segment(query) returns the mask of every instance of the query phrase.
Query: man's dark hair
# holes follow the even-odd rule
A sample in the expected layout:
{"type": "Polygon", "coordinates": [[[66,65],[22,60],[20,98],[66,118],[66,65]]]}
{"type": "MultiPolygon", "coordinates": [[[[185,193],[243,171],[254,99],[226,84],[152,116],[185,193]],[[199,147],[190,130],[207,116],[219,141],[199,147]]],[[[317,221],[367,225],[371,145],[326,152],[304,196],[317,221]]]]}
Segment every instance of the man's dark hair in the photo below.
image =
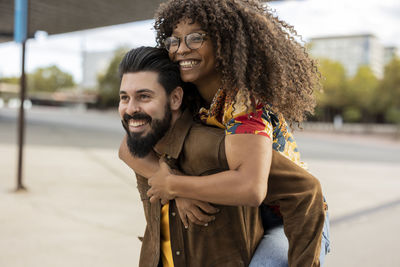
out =
{"type": "Polygon", "coordinates": [[[152,71],[158,73],[158,82],[163,86],[166,92],[168,96],[177,86],[182,86],[183,82],[181,81],[179,68],[178,64],[173,62],[169,59],[168,52],[164,49],[157,48],[151,47],[146,47],[142,46],[131,50],[125,55],[121,62],[119,66],[119,72],[121,79],[124,73],[133,73],[143,71],[152,71]]]}
{"type": "Polygon", "coordinates": [[[126,54],[120,63],[119,68],[119,72],[121,79],[124,73],[133,73],[143,71],[153,71],[158,73],[158,81],[164,88],[168,96],[178,85],[182,87],[184,91],[184,97],[181,109],[183,110],[187,107],[193,114],[197,114],[200,108],[205,105],[194,84],[189,83],[185,83],[181,80],[180,75],[179,65],[170,60],[168,53],[165,49],[161,48],[148,47],[142,46],[131,50],[126,54]]]}

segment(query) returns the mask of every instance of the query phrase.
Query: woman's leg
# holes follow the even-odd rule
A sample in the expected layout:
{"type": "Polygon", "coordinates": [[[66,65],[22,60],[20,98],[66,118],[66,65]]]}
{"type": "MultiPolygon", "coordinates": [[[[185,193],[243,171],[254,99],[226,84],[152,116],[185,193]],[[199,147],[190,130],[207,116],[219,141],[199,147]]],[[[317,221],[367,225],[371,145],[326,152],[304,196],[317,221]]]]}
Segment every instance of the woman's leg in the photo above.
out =
{"type": "Polygon", "coordinates": [[[323,229],[321,242],[320,261],[320,265],[321,267],[323,266],[326,254],[330,252],[330,242],[329,223],[329,216],[327,211],[326,213],[325,220],[323,229]]]}
{"type": "Polygon", "coordinates": [[[249,267],[288,267],[288,241],[284,233],[283,226],[283,222],[282,217],[278,216],[273,210],[270,206],[264,205],[260,205],[260,211],[263,223],[263,226],[265,230],[264,235],[257,248],[250,263],[249,267]]]}
{"type": "MultiPolygon", "coordinates": [[[[269,207],[263,205],[260,207],[264,226],[264,229],[267,229],[254,254],[249,266],[252,267],[288,267],[288,241],[283,229],[283,224],[281,218],[273,213],[269,207]]],[[[320,266],[323,266],[326,254],[330,251],[329,228],[329,215],[326,213],[322,236],[321,242],[320,261],[320,266]]]]}
{"type": "Polygon", "coordinates": [[[264,236],[258,246],[253,257],[249,266],[252,267],[288,267],[288,241],[284,233],[283,226],[284,225],[280,225],[266,231],[264,236]]]}

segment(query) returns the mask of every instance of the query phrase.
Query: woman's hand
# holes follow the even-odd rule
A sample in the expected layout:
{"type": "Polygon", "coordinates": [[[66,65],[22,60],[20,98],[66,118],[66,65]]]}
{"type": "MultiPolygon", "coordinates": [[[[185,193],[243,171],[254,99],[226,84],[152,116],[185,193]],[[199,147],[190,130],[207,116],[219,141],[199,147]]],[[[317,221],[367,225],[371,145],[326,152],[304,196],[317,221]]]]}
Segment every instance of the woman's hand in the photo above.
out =
{"type": "Polygon", "coordinates": [[[160,167],[158,171],[152,176],[148,179],[148,183],[151,188],[147,192],[147,196],[150,196],[150,203],[155,203],[159,200],[161,200],[161,203],[164,204],[175,197],[173,193],[170,189],[170,180],[173,174],[172,171],[166,163],[161,159],[159,160],[160,167]]]}
{"type": "Polygon", "coordinates": [[[176,198],[175,200],[178,211],[183,224],[187,229],[189,224],[188,219],[193,223],[204,226],[207,226],[208,223],[216,219],[213,214],[217,213],[219,210],[206,202],[195,200],[183,198],[176,198]]]}

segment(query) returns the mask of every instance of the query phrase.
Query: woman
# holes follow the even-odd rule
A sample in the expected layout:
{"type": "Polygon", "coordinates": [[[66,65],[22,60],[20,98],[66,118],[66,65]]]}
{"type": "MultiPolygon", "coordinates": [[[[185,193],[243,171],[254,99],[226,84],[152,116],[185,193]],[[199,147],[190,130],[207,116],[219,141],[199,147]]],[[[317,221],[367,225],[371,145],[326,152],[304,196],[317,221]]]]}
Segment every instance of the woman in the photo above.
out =
{"type": "MultiPolygon", "coordinates": [[[[318,73],[314,63],[309,57],[304,49],[294,38],[296,33],[291,26],[273,16],[268,9],[257,1],[230,0],[172,0],[161,5],[156,15],[155,28],[157,32],[157,42],[160,47],[165,47],[169,52],[171,60],[179,63],[182,81],[193,83],[202,97],[208,105],[199,111],[200,119],[206,124],[226,129],[226,152],[229,163],[230,171],[220,173],[199,179],[192,177],[175,177],[164,167],[148,181],[152,188],[148,193],[153,201],[163,198],[167,200],[177,196],[201,200],[213,203],[229,205],[260,205],[265,197],[267,190],[267,181],[272,148],[277,150],[297,164],[303,166],[295,141],[287,126],[284,117],[291,122],[301,122],[307,114],[312,112],[314,105],[313,90],[318,84],[318,73]],[[195,182],[197,190],[187,190],[195,182]]],[[[268,233],[259,246],[249,266],[287,266],[287,242],[280,224],[268,233]],[[269,254],[272,246],[278,256],[269,254]]],[[[190,208],[180,208],[180,214],[184,221],[187,216],[191,221],[199,222],[199,209],[192,204],[190,208]]],[[[276,221],[274,214],[279,207],[268,207],[269,219],[276,221]]],[[[138,166],[126,155],[121,156],[132,167],[138,166]]],[[[325,253],[324,245],[321,254],[321,264],[325,253]]]]}

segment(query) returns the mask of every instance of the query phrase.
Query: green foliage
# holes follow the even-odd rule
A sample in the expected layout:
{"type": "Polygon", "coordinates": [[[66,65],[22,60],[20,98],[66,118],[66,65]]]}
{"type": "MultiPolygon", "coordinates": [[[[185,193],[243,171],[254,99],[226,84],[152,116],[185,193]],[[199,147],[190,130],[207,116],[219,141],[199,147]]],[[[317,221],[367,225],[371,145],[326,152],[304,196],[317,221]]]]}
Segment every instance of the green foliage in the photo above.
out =
{"type": "Polygon", "coordinates": [[[346,106],[346,94],[347,86],[346,73],[344,67],[340,63],[332,61],[328,59],[321,59],[319,69],[320,70],[322,77],[321,83],[323,88],[321,92],[315,92],[317,102],[316,115],[317,119],[322,120],[327,120],[331,121],[336,114],[340,114],[342,109],[346,106]]]}
{"type": "Polygon", "coordinates": [[[354,107],[347,107],[349,108],[345,108],[343,114],[344,121],[349,122],[357,122],[361,120],[362,115],[359,109],[354,107]]]}
{"type": "Polygon", "coordinates": [[[388,122],[399,124],[400,124],[400,109],[398,108],[392,107],[386,111],[385,118],[388,122]]]}
{"type": "Polygon", "coordinates": [[[4,78],[0,78],[0,83],[18,84],[19,84],[19,77],[2,77],[4,78]]]}
{"type": "Polygon", "coordinates": [[[384,77],[381,82],[379,88],[379,106],[385,114],[385,118],[389,121],[394,122],[399,122],[399,116],[398,112],[400,109],[400,58],[395,58],[386,65],[384,72],[384,77]]]}
{"type": "Polygon", "coordinates": [[[323,77],[322,83],[323,87],[323,92],[316,92],[317,102],[317,119],[328,121],[332,121],[334,116],[338,114],[342,115],[345,121],[350,122],[396,122],[397,110],[400,110],[400,59],[395,59],[386,66],[383,79],[379,80],[375,77],[371,69],[367,66],[360,66],[354,77],[347,78],[343,67],[340,63],[323,59],[320,63],[320,71],[323,77]]]}
{"type": "Polygon", "coordinates": [[[317,99],[319,104],[323,106],[328,106],[338,108],[342,108],[345,104],[345,100],[344,98],[347,85],[346,84],[346,76],[344,67],[340,63],[332,61],[327,59],[323,59],[320,63],[320,70],[322,77],[322,82],[323,92],[317,94],[317,99]]]}
{"type": "Polygon", "coordinates": [[[118,72],[118,67],[124,55],[128,49],[124,48],[120,48],[116,50],[116,51],[105,73],[98,76],[98,83],[99,95],[98,104],[100,108],[114,107],[118,106],[119,100],[119,96],[120,78],[118,72]]]}
{"type": "Polygon", "coordinates": [[[75,85],[72,75],[61,70],[56,66],[52,64],[52,66],[41,68],[36,69],[32,74],[28,74],[28,89],[32,92],[54,92],[59,89],[71,87],[75,85]]]}
{"type": "Polygon", "coordinates": [[[370,117],[377,111],[375,101],[377,94],[378,84],[379,86],[378,79],[374,75],[371,69],[367,66],[361,66],[358,70],[356,74],[349,82],[349,89],[347,97],[351,100],[348,106],[354,109],[358,109],[361,113],[363,115],[363,119],[367,121],[372,119],[370,117]]]}

